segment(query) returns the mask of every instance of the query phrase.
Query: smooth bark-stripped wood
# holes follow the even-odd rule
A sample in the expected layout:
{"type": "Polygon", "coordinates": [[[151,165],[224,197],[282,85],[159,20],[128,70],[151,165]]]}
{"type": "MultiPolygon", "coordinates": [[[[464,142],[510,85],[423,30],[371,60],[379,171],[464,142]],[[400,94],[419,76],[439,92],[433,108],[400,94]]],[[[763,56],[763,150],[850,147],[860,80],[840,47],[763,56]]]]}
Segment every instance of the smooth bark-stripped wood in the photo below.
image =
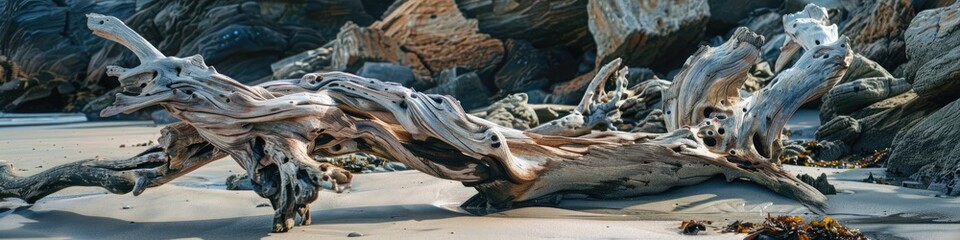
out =
{"type": "Polygon", "coordinates": [[[703,46],[694,55],[689,58],[675,78],[671,87],[663,96],[665,116],[665,122],[668,130],[676,129],[684,126],[695,125],[715,112],[722,112],[729,116],[733,116],[735,109],[732,108],[740,102],[740,89],[746,80],[750,70],[759,57],[760,49],[764,42],[764,38],[742,27],[737,29],[729,41],[715,48],[703,46]]]}
{"type": "Polygon", "coordinates": [[[776,62],[774,68],[774,72],[780,72],[786,67],[801,49],[808,51],[817,45],[826,44],[830,44],[840,39],[836,24],[831,24],[826,8],[820,7],[810,2],[801,12],[789,14],[783,16],[783,25],[787,38],[781,48],[781,53],[776,62]]]}
{"type": "MultiPolygon", "coordinates": [[[[500,209],[542,203],[552,203],[565,197],[587,196],[601,198],[623,197],[657,193],[673,187],[694,184],[721,174],[730,180],[744,178],[802,202],[816,212],[826,208],[826,198],[816,190],[781,169],[757,151],[777,152],[773,145],[785,121],[801,103],[795,99],[809,100],[822,94],[843,75],[851,54],[844,38],[836,43],[817,47],[806,53],[794,68],[782,73],[777,82],[749,99],[738,102],[749,108],[746,115],[721,119],[715,114],[705,114],[712,118],[691,120],[702,124],[678,127],[665,134],[606,131],[583,131],[583,127],[550,135],[511,129],[465,113],[455,98],[418,92],[396,84],[339,72],[308,74],[300,79],[276,80],[256,86],[246,86],[204,64],[200,55],[183,58],[144,54],[139,66],[129,69],[113,66],[107,71],[119,79],[125,91],[117,95],[114,104],[100,112],[105,116],[132,112],[157,104],[185,122],[174,126],[194,129],[198,138],[211,145],[191,154],[192,145],[169,142],[164,154],[171,158],[188,159],[163,166],[179,166],[177,174],[158,176],[129,173],[156,166],[137,159],[95,163],[124,167],[113,170],[119,181],[103,181],[92,184],[127,191],[142,192],[135,186],[155,186],[220,156],[192,157],[202,152],[223,152],[233,157],[250,174],[256,193],[271,200],[275,213],[273,231],[282,232],[292,229],[296,215],[302,216],[301,224],[310,224],[308,204],[316,199],[321,181],[331,179],[342,185],[349,184],[349,176],[313,160],[310,155],[332,156],[358,152],[365,152],[399,161],[419,171],[436,177],[459,181],[478,190],[479,194],[463,205],[469,210],[500,209]],[[716,140],[717,125],[730,126],[727,141],[742,154],[727,153],[708,143],[708,139],[716,140]]],[[[620,61],[614,61],[601,69],[588,87],[588,92],[574,111],[582,114],[587,124],[618,111],[626,97],[624,70],[617,71],[620,61]],[[605,82],[613,78],[617,86],[611,94],[604,90],[605,82]]],[[[66,185],[81,185],[104,176],[95,169],[65,165],[32,176],[4,182],[14,185],[0,185],[0,191],[14,197],[26,196],[35,199],[56,190],[18,190],[27,185],[62,176],[64,172],[80,177],[66,185]]],[[[88,26],[115,41],[141,42],[124,46],[143,51],[149,43],[125,33],[129,29],[115,18],[91,13],[88,26]]],[[[730,54],[729,59],[717,58],[716,64],[741,64],[754,61],[747,57],[730,54]]],[[[676,99],[696,98],[697,92],[679,94],[676,99]]],[[[752,47],[738,38],[727,45],[752,47]]],[[[704,82],[723,85],[737,80],[704,82]]],[[[729,88],[706,86],[719,92],[729,88]]],[[[700,64],[688,68],[708,67],[712,64],[700,64]]],[[[5,172],[2,177],[11,178],[11,173],[5,172]]],[[[742,36],[756,36],[747,31],[742,36]]],[[[717,96],[730,96],[724,91],[717,96]]]]}

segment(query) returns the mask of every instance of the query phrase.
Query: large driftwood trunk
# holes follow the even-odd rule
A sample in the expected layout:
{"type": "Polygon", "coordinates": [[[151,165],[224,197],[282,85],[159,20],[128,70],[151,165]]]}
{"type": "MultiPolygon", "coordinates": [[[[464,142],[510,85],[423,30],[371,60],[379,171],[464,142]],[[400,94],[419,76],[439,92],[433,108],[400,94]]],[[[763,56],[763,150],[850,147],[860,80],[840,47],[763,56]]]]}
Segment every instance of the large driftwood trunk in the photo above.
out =
{"type": "Polygon", "coordinates": [[[535,204],[552,203],[565,197],[587,196],[599,198],[626,197],[660,192],[673,187],[695,184],[722,173],[730,180],[744,178],[802,202],[818,212],[826,207],[826,196],[789,174],[772,161],[779,154],[779,134],[786,121],[803,101],[821,96],[843,75],[852,55],[844,39],[810,48],[795,65],[778,76],[776,83],[745,99],[738,92],[748,68],[756,60],[763,38],[740,28],[731,40],[716,48],[704,47],[691,57],[671,87],[663,93],[669,134],[615,132],[611,123],[628,96],[639,94],[626,89],[625,70],[616,59],[598,71],[582,101],[571,114],[528,131],[507,128],[465,113],[454,98],[417,92],[399,85],[339,72],[308,74],[301,79],[279,80],[255,86],[246,86],[206,65],[200,55],[183,58],[165,56],[116,18],[90,13],[88,26],[95,34],[126,46],[140,58],[141,65],[130,69],[111,66],[107,73],[118,77],[125,91],[101,115],[127,113],[158,104],[186,123],[171,125],[164,130],[161,147],[127,160],[111,161],[89,160],[57,167],[29,177],[16,177],[9,166],[0,176],[0,197],[17,197],[33,201],[67,186],[102,186],[116,193],[141,192],[146,188],[156,186],[228,154],[249,172],[257,193],[271,201],[275,210],[274,231],[280,232],[292,229],[296,215],[302,216],[301,224],[310,224],[308,204],[316,199],[321,181],[349,184],[351,175],[337,168],[315,162],[311,155],[329,156],[365,152],[394,159],[424,173],[441,178],[459,181],[480,191],[463,206],[478,212],[535,204]],[[605,83],[613,81],[616,90],[607,93],[605,83]]]}

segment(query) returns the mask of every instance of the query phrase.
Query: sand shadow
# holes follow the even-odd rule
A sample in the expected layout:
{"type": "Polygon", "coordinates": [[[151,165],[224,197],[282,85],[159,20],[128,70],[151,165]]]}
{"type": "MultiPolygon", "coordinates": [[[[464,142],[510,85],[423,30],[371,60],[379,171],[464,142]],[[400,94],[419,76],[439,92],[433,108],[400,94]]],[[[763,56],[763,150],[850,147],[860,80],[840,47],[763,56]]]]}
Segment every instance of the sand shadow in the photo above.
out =
{"type": "MultiPolygon", "coordinates": [[[[269,235],[273,215],[264,215],[202,220],[176,221],[136,222],[110,217],[91,216],[60,210],[37,212],[30,209],[18,209],[2,219],[9,221],[16,221],[10,218],[18,216],[23,218],[23,226],[10,231],[0,232],[0,238],[38,238],[59,237],[86,239],[159,239],[182,238],[261,238],[269,235]]],[[[419,221],[459,217],[468,215],[451,211],[440,207],[426,204],[412,204],[410,205],[395,205],[356,207],[329,209],[316,209],[312,212],[313,224],[309,226],[300,226],[296,228],[326,228],[328,224],[355,224],[378,223],[411,220],[419,221]]]]}

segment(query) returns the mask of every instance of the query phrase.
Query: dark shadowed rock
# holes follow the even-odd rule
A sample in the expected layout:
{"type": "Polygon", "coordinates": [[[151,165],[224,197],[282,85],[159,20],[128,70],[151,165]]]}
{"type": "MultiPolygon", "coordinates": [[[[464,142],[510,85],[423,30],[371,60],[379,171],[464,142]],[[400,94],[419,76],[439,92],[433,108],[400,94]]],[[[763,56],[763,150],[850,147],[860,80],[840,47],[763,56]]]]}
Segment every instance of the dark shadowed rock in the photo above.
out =
{"type": "Polygon", "coordinates": [[[704,34],[707,20],[711,15],[707,1],[677,1],[659,2],[651,0],[610,0],[608,1],[590,1],[588,5],[589,20],[588,25],[597,45],[597,66],[607,63],[616,58],[622,58],[624,64],[630,66],[647,67],[664,72],[679,66],[696,49],[704,34]]]}
{"type": "MultiPolygon", "coordinates": [[[[708,0],[709,5],[710,15],[708,27],[708,31],[712,34],[722,34],[738,26],[748,26],[746,25],[739,25],[740,21],[750,16],[753,11],[759,8],[779,8],[784,2],[784,0],[708,0]]],[[[755,28],[749,28],[753,31],[759,33],[755,28]]]]}
{"type": "Polygon", "coordinates": [[[408,67],[392,63],[371,62],[367,62],[357,71],[357,75],[364,77],[377,79],[382,81],[395,82],[408,87],[413,86],[416,81],[413,71],[408,67]]]}
{"type": "Polygon", "coordinates": [[[551,93],[545,101],[546,103],[561,104],[576,105],[581,100],[588,85],[596,73],[595,70],[581,75],[569,81],[553,85],[552,88],[551,93]]]}
{"type": "Polygon", "coordinates": [[[812,186],[819,191],[824,194],[829,195],[835,195],[837,192],[834,186],[829,183],[825,174],[826,173],[822,173],[819,177],[815,178],[809,175],[805,174],[797,176],[800,180],[812,186]]]}
{"type": "Polygon", "coordinates": [[[126,18],[134,13],[135,3],[128,1],[57,1],[20,0],[0,2],[0,64],[0,110],[9,112],[80,111],[85,104],[109,89],[98,85],[93,81],[85,81],[83,74],[86,70],[92,54],[104,46],[106,42],[94,36],[86,27],[84,14],[91,12],[108,12],[120,18],[126,18]]]}
{"type": "Polygon", "coordinates": [[[952,101],[960,97],[960,66],[960,47],[957,47],[928,62],[918,69],[915,79],[913,83],[913,88],[920,98],[944,103],[952,101]]]}
{"type": "Polygon", "coordinates": [[[586,7],[588,0],[562,0],[540,1],[506,0],[456,0],[458,8],[469,18],[478,19],[480,32],[486,33],[501,39],[523,39],[529,41],[539,48],[558,47],[582,50],[586,50],[593,47],[593,40],[587,28],[587,12],[586,7]]]}
{"type": "Polygon", "coordinates": [[[911,0],[911,4],[914,10],[918,12],[929,9],[938,8],[948,6],[956,2],[956,0],[911,0]]]}
{"type": "MultiPolygon", "coordinates": [[[[784,33],[782,15],[774,9],[765,8],[763,9],[757,9],[750,13],[749,17],[739,21],[740,26],[746,27],[752,31],[763,36],[768,42],[776,36],[776,35],[784,33]]],[[[711,17],[716,16],[718,13],[713,12],[714,8],[711,8],[711,17]]],[[[731,29],[728,35],[732,35],[735,29],[731,29]]]]}
{"type": "Polygon", "coordinates": [[[628,67],[627,82],[627,87],[633,87],[639,84],[648,80],[658,78],[658,77],[654,71],[648,68],[636,67],[628,67]]]}
{"type": "Polygon", "coordinates": [[[841,159],[850,153],[850,149],[848,145],[842,141],[838,140],[833,141],[818,141],[819,148],[815,152],[817,160],[837,160],[841,159]]]}
{"type": "Polygon", "coordinates": [[[494,84],[500,89],[501,93],[513,93],[536,89],[542,89],[546,87],[548,83],[547,75],[549,64],[547,54],[533,47],[529,42],[522,40],[508,39],[505,44],[506,54],[502,67],[497,72],[494,77],[494,84]]]}
{"type": "Polygon", "coordinates": [[[229,176],[225,181],[227,191],[228,190],[254,190],[254,186],[249,176],[245,173],[236,174],[229,176]]]}
{"type": "Polygon", "coordinates": [[[423,92],[430,94],[449,95],[457,99],[465,110],[469,110],[479,108],[488,105],[490,102],[491,93],[487,89],[478,75],[474,72],[461,73],[454,70],[446,70],[449,71],[454,71],[457,75],[449,73],[446,74],[442,73],[436,78],[439,85],[423,92]]]}

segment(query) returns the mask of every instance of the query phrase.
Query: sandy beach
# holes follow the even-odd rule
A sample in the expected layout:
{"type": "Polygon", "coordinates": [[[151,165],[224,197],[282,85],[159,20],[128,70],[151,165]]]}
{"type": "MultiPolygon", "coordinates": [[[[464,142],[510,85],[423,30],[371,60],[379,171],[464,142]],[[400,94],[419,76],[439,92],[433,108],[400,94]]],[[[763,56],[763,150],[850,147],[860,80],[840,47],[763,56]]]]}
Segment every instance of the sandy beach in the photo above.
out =
{"type": "MultiPolygon", "coordinates": [[[[795,214],[813,217],[812,213],[797,202],[750,183],[738,181],[730,183],[718,178],[693,186],[673,189],[662,194],[617,200],[565,200],[559,208],[541,207],[522,208],[484,216],[472,216],[459,209],[458,205],[476,192],[457,182],[439,179],[414,171],[362,174],[356,176],[351,192],[340,194],[325,189],[313,206],[314,224],[286,233],[268,233],[273,209],[262,205],[269,202],[250,191],[225,191],[224,178],[242,170],[232,160],[222,159],[163,186],[149,189],[140,196],[108,194],[104,189],[88,187],[71,188],[54,194],[29,207],[25,206],[0,214],[0,238],[158,239],[179,238],[344,238],[352,232],[364,234],[363,238],[382,239],[495,239],[499,238],[656,239],[742,239],[746,234],[723,234],[711,229],[697,236],[682,236],[677,228],[683,219],[711,220],[719,227],[735,220],[760,221],[768,214],[795,214]]],[[[812,174],[826,173],[840,193],[829,197],[830,215],[876,239],[960,239],[960,198],[942,197],[931,191],[859,182],[870,173],[883,177],[883,169],[838,170],[788,166],[789,171],[812,174]]],[[[45,168],[81,159],[99,157],[113,159],[129,157],[145,148],[130,146],[156,139],[161,127],[148,122],[100,122],[62,125],[0,128],[0,158],[14,163],[22,175],[34,174],[45,168]]],[[[23,203],[18,200],[4,202],[8,207],[23,203]]]]}

